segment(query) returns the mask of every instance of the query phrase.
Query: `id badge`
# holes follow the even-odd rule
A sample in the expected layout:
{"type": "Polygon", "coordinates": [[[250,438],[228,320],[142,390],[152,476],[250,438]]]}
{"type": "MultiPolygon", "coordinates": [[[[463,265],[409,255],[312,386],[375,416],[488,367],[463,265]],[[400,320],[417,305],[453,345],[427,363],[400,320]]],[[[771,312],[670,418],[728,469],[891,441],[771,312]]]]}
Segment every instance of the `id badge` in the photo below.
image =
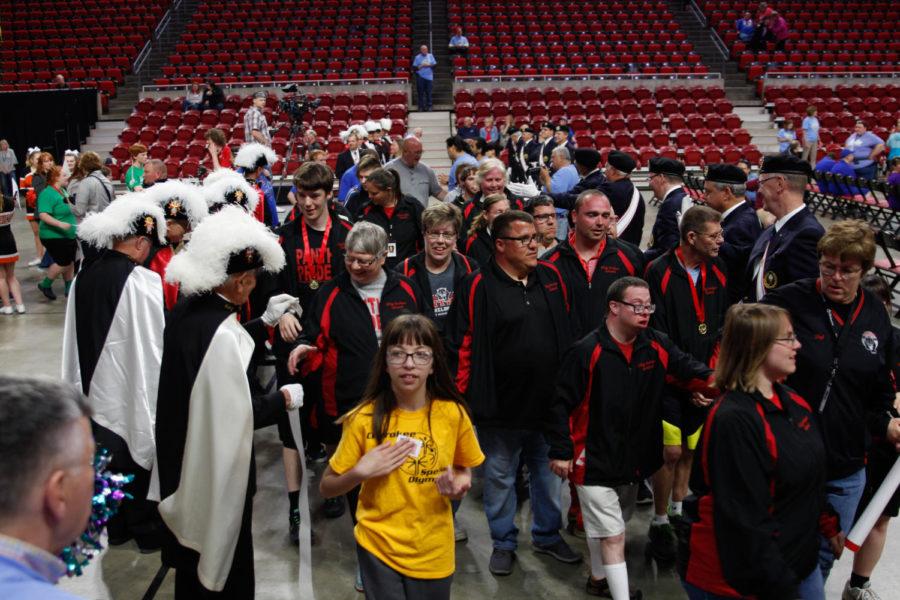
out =
{"type": "Polygon", "coordinates": [[[396,243],[392,242],[388,242],[388,252],[387,256],[391,258],[393,258],[397,256],[397,254],[396,243]]]}

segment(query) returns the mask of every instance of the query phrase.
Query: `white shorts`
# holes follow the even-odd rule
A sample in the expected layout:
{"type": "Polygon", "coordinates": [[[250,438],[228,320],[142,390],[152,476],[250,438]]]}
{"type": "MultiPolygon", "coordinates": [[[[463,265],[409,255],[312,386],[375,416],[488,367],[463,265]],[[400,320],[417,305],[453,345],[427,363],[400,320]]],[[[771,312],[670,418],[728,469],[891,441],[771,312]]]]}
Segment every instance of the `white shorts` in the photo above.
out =
{"type": "Polygon", "coordinates": [[[583,486],[575,485],[581,507],[585,532],[588,537],[597,538],[603,538],[615,536],[625,532],[625,524],[632,516],[636,502],[637,490],[637,484],[630,484],[613,488],[595,485],[583,486]]]}

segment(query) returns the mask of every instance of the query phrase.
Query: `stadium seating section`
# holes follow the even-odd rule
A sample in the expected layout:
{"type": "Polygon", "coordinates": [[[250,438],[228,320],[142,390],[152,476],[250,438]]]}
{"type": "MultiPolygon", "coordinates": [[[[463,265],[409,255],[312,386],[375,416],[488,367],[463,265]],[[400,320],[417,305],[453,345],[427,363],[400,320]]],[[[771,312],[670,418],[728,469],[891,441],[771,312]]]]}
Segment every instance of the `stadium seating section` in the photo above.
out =
{"type": "Polygon", "coordinates": [[[499,122],[511,113],[517,125],[525,123],[538,127],[542,121],[554,121],[565,115],[574,132],[577,147],[596,147],[604,157],[613,148],[629,153],[644,167],[652,157],[660,155],[680,159],[690,166],[721,162],[733,162],[743,157],[757,162],[761,153],[750,143],[751,135],[741,127],[741,119],[732,112],[732,103],[726,99],[722,88],[675,86],[658,88],[654,91],[644,87],[564,88],[523,88],[459,90],[455,95],[457,121],[471,115],[479,124],[490,114],[499,122]]]}
{"type": "Polygon", "coordinates": [[[180,84],[210,78],[226,83],[272,80],[278,81],[408,77],[412,50],[412,12],[410,0],[388,0],[360,4],[340,2],[336,0],[288,0],[284,2],[261,3],[245,0],[229,3],[207,0],[200,5],[163,70],[163,77],[154,80],[157,85],[180,84]],[[297,28],[285,27],[284,15],[296,17],[297,28]],[[240,15],[240,28],[231,27],[236,22],[235,15],[240,15]]]}
{"type": "Polygon", "coordinates": [[[29,5],[2,0],[0,4],[0,21],[3,35],[0,44],[0,65],[2,69],[0,92],[48,89],[55,74],[63,74],[70,87],[96,87],[114,97],[117,85],[123,83],[125,74],[129,73],[133,63],[172,0],[148,0],[139,4],[130,4],[122,0],[45,0],[29,5]]]}
{"type": "MultiPolygon", "coordinates": [[[[251,96],[230,95],[226,99],[226,104],[223,110],[182,111],[182,98],[143,98],[126,121],[126,127],[119,136],[121,142],[113,148],[112,155],[118,162],[115,178],[123,176],[128,167],[130,158],[128,150],[133,143],[140,143],[148,147],[150,157],[166,160],[170,177],[196,177],[200,166],[211,167],[204,137],[206,131],[213,127],[221,129],[229,140],[229,145],[234,152],[244,141],[244,115],[252,100],[251,96]]],[[[328,153],[328,162],[333,169],[338,155],[345,147],[338,134],[352,124],[363,123],[366,119],[392,118],[391,135],[401,135],[406,131],[407,103],[405,92],[358,92],[354,93],[320,94],[314,97],[321,100],[320,106],[304,117],[305,126],[313,128],[318,134],[320,143],[328,153]]],[[[264,110],[269,126],[275,128],[272,147],[281,158],[286,155],[290,133],[290,115],[277,111],[277,99],[270,97],[264,110]]],[[[288,172],[293,172],[300,164],[295,154],[288,166],[288,172]]],[[[281,161],[273,169],[280,174],[281,161]]]]}
{"type": "Polygon", "coordinates": [[[749,7],[755,13],[756,5],[736,0],[697,0],[709,22],[730,49],[732,57],[747,74],[748,80],[755,81],[766,71],[831,73],[836,72],[895,72],[900,58],[900,41],[895,37],[900,23],[900,7],[886,0],[839,2],[835,0],[796,0],[772,4],[786,20],[790,31],[790,37],[783,50],[775,51],[770,47],[765,51],[755,52],[748,49],[746,44],[738,39],[735,23],[749,7]]]}
{"type": "Polygon", "coordinates": [[[600,4],[579,0],[563,3],[547,0],[503,0],[485,3],[464,0],[449,2],[449,25],[452,33],[461,25],[470,44],[467,56],[453,57],[453,71],[456,76],[539,75],[599,75],[633,73],[659,74],[682,73],[707,73],[707,67],[703,65],[663,2],[627,3],[614,1],[600,4]],[[598,23],[596,27],[585,28],[585,23],[598,23]]]}

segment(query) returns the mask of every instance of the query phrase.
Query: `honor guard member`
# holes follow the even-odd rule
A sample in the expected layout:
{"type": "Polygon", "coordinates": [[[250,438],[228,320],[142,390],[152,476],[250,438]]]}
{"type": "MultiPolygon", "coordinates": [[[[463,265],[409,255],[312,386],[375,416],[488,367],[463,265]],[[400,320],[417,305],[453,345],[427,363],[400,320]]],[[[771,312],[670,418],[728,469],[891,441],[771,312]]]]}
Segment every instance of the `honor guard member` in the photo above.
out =
{"type": "MultiPolygon", "coordinates": [[[[696,360],[712,367],[719,334],[729,305],[725,264],[718,256],[724,238],[719,213],[706,206],[693,206],[686,211],[681,221],[681,240],[678,247],[664,254],[649,265],[645,276],[650,289],[651,300],[656,308],[649,321],[653,328],[667,335],[672,342],[696,360]]],[[[653,477],[655,514],[648,533],[650,554],[660,562],[670,563],[675,559],[676,540],[668,515],[680,515],[683,501],[687,494],[693,455],[711,400],[696,396],[668,384],[664,389],[662,420],[663,465],[653,477]]]]}
{"type": "Polygon", "coordinates": [[[158,274],[163,281],[163,289],[166,310],[172,310],[179,297],[178,286],[165,281],[165,271],[173,256],[185,248],[187,241],[186,237],[208,214],[208,208],[201,189],[193,185],[176,180],[159,183],[145,192],[145,197],[162,207],[166,220],[166,245],[158,249],[147,262],[147,267],[158,274]]]}
{"type": "Polygon", "coordinates": [[[599,189],[606,180],[602,172],[598,167],[601,157],[600,153],[596,150],[591,148],[579,148],[573,152],[575,166],[581,178],[575,186],[566,192],[554,192],[548,193],[553,199],[556,208],[572,210],[579,195],[586,190],[599,189]]]}
{"type": "Polygon", "coordinates": [[[760,170],[758,192],[766,210],[775,216],[776,222],[763,231],[752,248],[745,273],[745,295],[752,301],[760,301],[769,291],[798,280],[817,276],[819,271],[816,245],[824,234],[824,229],[807,207],[804,201],[805,190],[812,173],[809,163],[793,156],[778,155],[765,157],[760,170]]]}
{"type": "Polygon", "coordinates": [[[543,122],[538,135],[539,150],[536,156],[536,163],[530,166],[544,167],[550,165],[551,159],[551,153],[556,145],[554,137],[555,125],[550,122],[543,122]]]}
{"type": "Polygon", "coordinates": [[[660,201],[658,214],[654,223],[649,247],[644,252],[646,261],[649,263],[664,253],[675,248],[680,240],[679,223],[683,214],[694,204],[683,187],[685,165],[679,161],[664,157],[650,158],[649,167],[649,182],[655,196],[660,201]]]}
{"type": "Polygon", "coordinates": [[[529,169],[533,167],[537,163],[541,150],[541,143],[535,137],[536,132],[530,125],[526,125],[520,129],[522,136],[518,143],[516,156],[520,165],[523,179],[527,179],[529,169]]]}
{"type": "Polygon", "coordinates": [[[171,259],[166,279],[178,284],[185,297],[171,313],[166,327],[157,410],[157,464],[154,473],[161,499],[158,509],[167,529],[163,545],[163,564],[176,569],[175,597],[180,599],[207,598],[254,598],[254,572],[251,525],[253,496],[256,488],[252,438],[255,429],[274,424],[282,411],[302,405],[302,388],[298,385],[286,386],[266,396],[251,396],[247,372],[256,343],[237,319],[237,313],[255,287],[258,271],[277,272],[285,266],[284,255],[275,236],[250,216],[235,208],[227,208],[205,219],[194,232],[188,248],[171,259]]]}
{"type": "Polygon", "coordinates": [[[682,351],[662,333],[648,327],[650,318],[655,309],[646,282],[636,277],[623,277],[610,286],[607,298],[606,316],[601,325],[573,345],[563,357],[556,380],[555,396],[545,427],[551,470],[560,477],[574,481],[582,510],[591,564],[586,589],[588,594],[621,600],[643,598],[639,590],[629,590],[625,553],[625,525],[632,515],[636,499],[638,482],[657,471],[662,461],[662,440],[661,431],[663,387],[666,381],[673,380],[690,390],[711,394],[708,382],[712,370],[682,351]]]}
{"type": "Polygon", "coordinates": [[[575,339],[579,339],[600,325],[604,317],[607,290],[614,281],[622,277],[643,273],[643,257],[639,248],[607,234],[613,217],[613,212],[608,198],[597,190],[585,190],[579,194],[571,214],[573,229],[567,238],[541,258],[559,270],[568,288],[571,307],[570,315],[575,339]]]}
{"type": "Polygon", "coordinates": [[[79,385],[89,401],[93,412],[91,422],[97,445],[112,453],[111,469],[136,476],[134,480],[123,489],[134,498],[123,503],[119,511],[109,522],[110,544],[119,545],[133,538],[144,552],[159,549],[160,525],[156,504],[146,500],[155,451],[154,426],[163,342],[164,314],[162,283],[158,274],[142,267],[152,249],[165,244],[166,220],[160,207],[136,193],[118,198],[102,212],[88,215],[79,227],[79,237],[96,248],[105,250],[100,258],[76,276],[67,306],[63,342],[62,379],[79,385]]]}
{"type": "Polygon", "coordinates": [[[229,169],[218,169],[204,180],[202,191],[207,204],[209,214],[213,214],[228,206],[237,206],[249,214],[254,215],[261,201],[261,196],[256,188],[246,181],[241,174],[229,169]]]}
{"type": "Polygon", "coordinates": [[[545,154],[543,166],[548,166],[551,162],[551,155],[553,150],[560,147],[565,147],[569,150],[570,156],[574,153],[576,149],[574,144],[569,139],[569,135],[570,131],[568,125],[555,125],[553,128],[553,134],[552,147],[543,154],[545,154]]]}
{"type": "Polygon", "coordinates": [[[604,170],[606,181],[597,188],[608,197],[616,218],[614,227],[615,237],[639,247],[642,240],[646,204],[640,192],[633,184],[630,179],[630,175],[637,166],[636,162],[630,155],[614,149],[607,157],[607,164],[604,170]]]}
{"type": "Polygon", "coordinates": [[[258,220],[271,227],[277,224],[277,214],[272,213],[277,209],[267,203],[259,180],[266,168],[274,165],[278,159],[277,154],[269,147],[259,143],[254,142],[243,144],[234,159],[235,167],[242,169],[244,178],[256,191],[259,199],[253,214],[258,220]]]}
{"type": "Polygon", "coordinates": [[[713,164],[708,167],[704,184],[704,200],[706,205],[720,213],[724,237],[724,242],[719,251],[719,255],[724,262],[727,270],[729,304],[734,304],[745,297],[744,278],[751,250],[762,231],[759,219],[752,205],[745,198],[747,174],[736,165],[722,164],[713,164]]]}

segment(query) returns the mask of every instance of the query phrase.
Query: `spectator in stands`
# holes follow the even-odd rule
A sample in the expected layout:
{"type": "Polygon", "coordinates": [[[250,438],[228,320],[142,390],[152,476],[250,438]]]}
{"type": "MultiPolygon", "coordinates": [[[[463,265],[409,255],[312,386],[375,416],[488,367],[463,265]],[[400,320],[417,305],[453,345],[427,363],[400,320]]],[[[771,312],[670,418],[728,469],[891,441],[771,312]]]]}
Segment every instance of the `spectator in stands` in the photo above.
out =
{"type": "Polygon", "coordinates": [[[457,128],[457,135],[464,139],[472,139],[478,137],[479,133],[479,128],[474,125],[474,119],[470,116],[463,117],[463,124],[457,128]]]}
{"type": "Polygon", "coordinates": [[[777,133],[777,140],[779,143],[779,152],[783,154],[788,154],[791,148],[793,142],[797,140],[796,132],[794,130],[793,120],[787,119],[777,133]]]}
{"type": "Polygon", "coordinates": [[[228,144],[224,132],[217,128],[211,128],[203,135],[207,142],[206,147],[211,159],[213,170],[221,168],[232,168],[233,161],[232,152],[228,144]]]}
{"type": "Polygon", "coordinates": [[[494,124],[494,117],[489,115],[485,118],[484,125],[479,130],[479,137],[484,139],[485,141],[490,142],[498,140],[500,136],[498,128],[494,124]]]}
{"type": "Polygon", "coordinates": [[[754,33],[756,29],[756,25],[753,20],[752,15],[750,11],[745,11],[742,18],[736,21],[736,28],[738,32],[739,39],[748,44],[753,38],[754,33]]]}
{"type": "Polygon", "coordinates": [[[839,148],[835,147],[830,147],[823,158],[817,162],[814,168],[814,177],[816,180],[820,193],[835,193],[832,185],[827,181],[823,175],[830,173],[832,168],[836,162],[839,152],[839,148]]]}
{"type": "Polygon", "coordinates": [[[855,123],[854,133],[849,136],[845,143],[844,147],[852,151],[855,162],[854,168],[858,177],[871,180],[875,178],[878,157],[885,149],[884,140],[873,133],[868,131],[864,122],[860,120],[855,123]]]}
{"type": "Polygon", "coordinates": [[[13,186],[17,161],[15,153],[10,147],[7,140],[3,139],[0,142],[0,192],[4,196],[12,196],[13,186]]]}
{"type": "Polygon", "coordinates": [[[465,55],[468,53],[469,45],[469,41],[463,34],[462,27],[457,27],[455,34],[449,41],[449,50],[450,54],[456,54],[465,55]]]}
{"type": "Polygon", "coordinates": [[[143,176],[143,189],[147,189],[158,183],[161,183],[167,180],[168,172],[165,163],[159,159],[150,159],[145,166],[143,176]]]}
{"type": "Polygon", "coordinates": [[[503,121],[498,127],[499,133],[500,134],[498,148],[498,152],[507,146],[510,137],[516,130],[514,119],[512,115],[508,113],[503,121]]]}
{"type": "Polygon", "coordinates": [[[447,185],[449,191],[453,191],[457,186],[456,171],[461,164],[469,164],[477,166],[478,162],[469,152],[465,140],[458,136],[451,136],[446,139],[447,153],[452,163],[449,175],[442,174],[438,176],[439,182],[443,185],[447,185]]]}
{"type": "MultiPolygon", "coordinates": [[[[889,152],[887,159],[889,163],[894,159],[900,156],[900,120],[895,125],[893,131],[886,141],[886,145],[889,152]]],[[[0,148],[2,148],[2,141],[0,141],[0,148]]]]}
{"type": "Polygon", "coordinates": [[[801,158],[814,166],[816,163],[818,152],[819,131],[820,125],[817,115],[817,106],[808,106],[806,110],[807,115],[803,120],[802,124],[803,136],[803,145],[801,158]]]}
{"type": "Polygon", "coordinates": [[[769,34],[769,40],[775,43],[775,50],[783,51],[789,36],[789,31],[787,23],[783,16],[777,12],[773,11],[768,23],[767,27],[769,34]]]}
{"type": "Polygon", "coordinates": [[[433,68],[436,64],[434,56],[430,54],[427,45],[420,46],[420,52],[415,58],[413,62],[413,68],[415,72],[418,105],[420,111],[428,111],[432,110],[433,68]]]}
{"type": "Polygon", "coordinates": [[[67,83],[63,74],[59,73],[53,78],[52,83],[53,87],[59,89],[64,89],[68,88],[67,83]]]}
{"type": "Polygon", "coordinates": [[[245,142],[257,142],[267,146],[271,146],[271,137],[266,119],[262,111],[266,104],[267,94],[265,91],[259,91],[254,93],[252,103],[245,116],[244,120],[245,142]]]}
{"type": "Polygon", "coordinates": [[[457,208],[461,209],[473,199],[480,189],[477,178],[477,165],[462,163],[455,170],[457,185],[453,190],[449,191],[444,200],[445,202],[454,204],[457,208]]]}
{"type": "Polygon", "coordinates": [[[347,149],[339,154],[337,158],[335,173],[339,180],[347,170],[354,166],[359,162],[360,154],[360,146],[359,137],[355,132],[348,135],[346,141],[346,145],[347,149]]]}
{"type": "Polygon", "coordinates": [[[895,210],[900,210],[900,155],[891,160],[890,165],[890,171],[887,179],[887,183],[889,187],[889,191],[887,199],[891,208],[895,210]]]}
{"type": "MultiPolygon", "coordinates": [[[[830,172],[834,175],[844,177],[857,178],[857,172],[854,168],[854,155],[852,150],[844,148],[840,154],[840,158],[832,166],[830,172]]],[[[837,178],[833,184],[833,193],[844,196],[848,196],[865,195],[866,191],[861,189],[857,186],[846,183],[837,178]]]]}
{"type": "Polygon", "coordinates": [[[224,109],[225,103],[225,96],[223,91],[215,82],[210,80],[206,84],[203,94],[202,101],[202,107],[205,109],[213,109],[220,110],[224,109]]]}
{"type": "Polygon", "coordinates": [[[191,110],[203,110],[203,91],[199,83],[191,83],[182,105],[182,108],[184,112],[191,110]]]}
{"type": "Polygon", "coordinates": [[[144,186],[144,181],[145,169],[148,159],[148,152],[147,147],[141,144],[134,144],[128,149],[132,160],[132,164],[126,172],[125,177],[125,182],[126,186],[129,191],[141,191],[144,186]]]}
{"type": "Polygon", "coordinates": [[[400,145],[401,156],[385,164],[384,169],[393,169],[399,175],[403,194],[415,197],[423,207],[427,207],[429,196],[433,196],[442,201],[447,193],[439,184],[435,173],[430,167],[421,162],[423,150],[422,142],[418,138],[412,137],[403,139],[400,145]]]}
{"type": "Polygon", "coordinates": [[[322,147],[318,140],[316,132],[314,129],[310,128],[305,131],[303,140],[298,151],[298,155],[302,157],[306,160],[312,160],[310,153],[315,150],[321,150],[322,147]]]}

